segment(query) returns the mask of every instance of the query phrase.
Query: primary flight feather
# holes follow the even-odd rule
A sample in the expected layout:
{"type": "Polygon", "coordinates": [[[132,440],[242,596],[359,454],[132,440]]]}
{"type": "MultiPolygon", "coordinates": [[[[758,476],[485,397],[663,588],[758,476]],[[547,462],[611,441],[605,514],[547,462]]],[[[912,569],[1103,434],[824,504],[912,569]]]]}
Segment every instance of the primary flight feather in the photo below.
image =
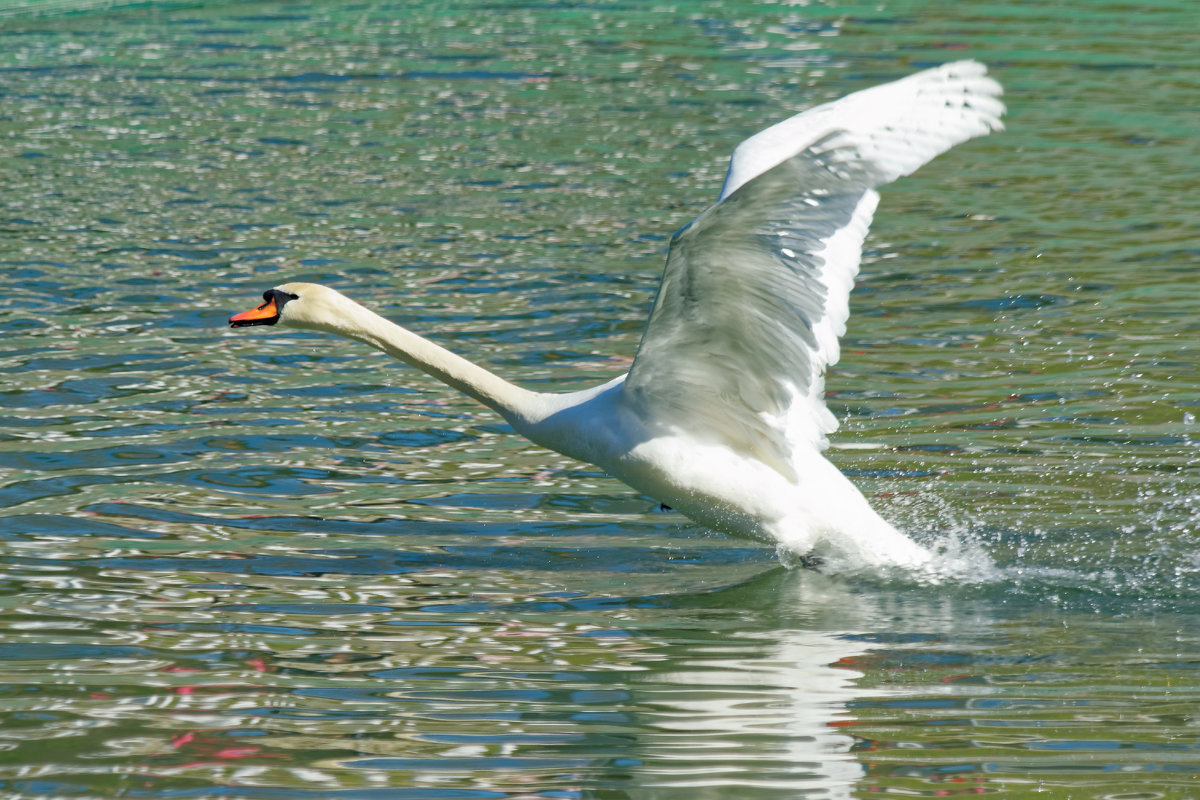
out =
{"type": "Polygon", "coordinates": [[[260,307],[231,317],[231,326],[281,324],[356,338],[420,368],[494,409],[522,434],[538,444],[590,463],[710,528],[772,542],[799,555],[843,556],[856,564],[918,566],[930,560],[930,553],[887,523],[821,452],[837,424],[823,401],[825,369],[838,360],[838,342],[848,318],[848,296],[859,267],[862,244],[879,199],[876,188],[909,173],[960,142],[1001,129],[1001,88],[976,61],[959,61],[865,90],[795,115],[747,139],[734,150],[719,201],[673,236],[661,285],[630,373],[588,391],[557,394],[527,391],[385,319],[327,287],[292,282],[267,291],[260,307]]]}

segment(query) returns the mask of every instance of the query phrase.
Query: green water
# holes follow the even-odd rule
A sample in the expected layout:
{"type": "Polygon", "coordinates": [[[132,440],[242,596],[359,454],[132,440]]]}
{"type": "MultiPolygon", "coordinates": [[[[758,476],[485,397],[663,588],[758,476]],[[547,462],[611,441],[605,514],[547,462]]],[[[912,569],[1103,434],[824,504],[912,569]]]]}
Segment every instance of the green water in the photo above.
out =
{"type": "Polygon", "coordinates": [[[442,4],[355,2],[8,5],[0,22],[0,564],[0,796],[7,798],[342,798],[392,800],[855,797],[1200,798],[1199,411],[1200,226],[1196,210],[1198,14],[1191,3],[1019,2],[442,4]],[[495,416],[421,375],[350,343],[272,330],[228,331],[225,320],[285,278],[325,281],[503,374],[540,388],[582,389],[626,369],[654,293],[668,235],[716,197],[730,149],[746,135],[802,107],[962,56],[986,61],[1006,88],[1008,132],[964,145],[884,192],[828,402],[843,423],[831,455],[898,525],[945,550],[946,575],[924,581],[783,569],[770,549],[705,532],[594,470],[517,440],[495,416]]]}

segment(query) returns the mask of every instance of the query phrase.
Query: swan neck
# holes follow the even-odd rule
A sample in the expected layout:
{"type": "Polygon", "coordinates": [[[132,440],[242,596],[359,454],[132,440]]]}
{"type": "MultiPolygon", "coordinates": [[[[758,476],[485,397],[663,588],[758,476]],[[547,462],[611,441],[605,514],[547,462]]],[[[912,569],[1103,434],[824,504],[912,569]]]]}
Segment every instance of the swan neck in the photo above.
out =
{"type": "Polygon", "coordinates": [[[519,387],[503,379],[486,369],[360,306],[361,312],[357,314],[352,328],[338,332],[356,339],[420,369],[499,413],[509,422],[517,424],[528,421],[537,413],[539,394],[519,387]]]}

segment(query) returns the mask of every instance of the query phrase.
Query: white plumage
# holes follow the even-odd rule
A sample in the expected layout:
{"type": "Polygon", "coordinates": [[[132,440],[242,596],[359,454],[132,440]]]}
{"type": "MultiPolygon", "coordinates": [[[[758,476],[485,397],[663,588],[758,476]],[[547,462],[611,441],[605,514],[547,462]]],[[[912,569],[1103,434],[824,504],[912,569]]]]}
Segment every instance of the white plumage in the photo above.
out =
{"type": "Polygon", "coordinates": [[[552,394],[526,391],[361,307],[328,287],[290,283],[268,292],[263,306],[230,319],[233,326],[279,323],[356,338],[413,364],[493,408],[530,440],[600,467],[630,485],[713,529],[770,541],[799,554],[843,555],[858,564],[920,565],[931,556],[877,515],[860,493],[820,452],[837,424],[823,402],[825,369],[836,363],[864,238],[879,199],[876,188],[912,171],[954,145],[1001,128],[1001,88],[977,62],[961,60],[807,110],[750,137],[735,149],[718,202],[673,236],[660,290],[630,373],[583,393],[552,394]]]}

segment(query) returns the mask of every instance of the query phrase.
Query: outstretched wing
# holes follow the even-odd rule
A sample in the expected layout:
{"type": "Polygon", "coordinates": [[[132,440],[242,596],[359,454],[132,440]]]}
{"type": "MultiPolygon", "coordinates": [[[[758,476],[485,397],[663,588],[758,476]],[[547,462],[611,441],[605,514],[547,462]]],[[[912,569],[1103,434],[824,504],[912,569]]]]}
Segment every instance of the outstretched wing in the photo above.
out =
{"type": "Polygon", "coordinates": [[[878,200],[875,188],[910,172],[956,144],[1001,128],[1000,85],[986,77],[984,66],[967,60],[925,71],[802,113],[748,138],[735,150],[719,201],[673,237],[660,290],[636,358],[623,389],[626,399],[648,423],[685,428],[692,436],[705,432],[723,443],[751,453],[789,475],[792,451],[803,442],[822,447],[837,423],[823,404],[824,369],[838,360],[838,337],[844,332],[850,291],[859,265],[862,244],[878,200]]]}

